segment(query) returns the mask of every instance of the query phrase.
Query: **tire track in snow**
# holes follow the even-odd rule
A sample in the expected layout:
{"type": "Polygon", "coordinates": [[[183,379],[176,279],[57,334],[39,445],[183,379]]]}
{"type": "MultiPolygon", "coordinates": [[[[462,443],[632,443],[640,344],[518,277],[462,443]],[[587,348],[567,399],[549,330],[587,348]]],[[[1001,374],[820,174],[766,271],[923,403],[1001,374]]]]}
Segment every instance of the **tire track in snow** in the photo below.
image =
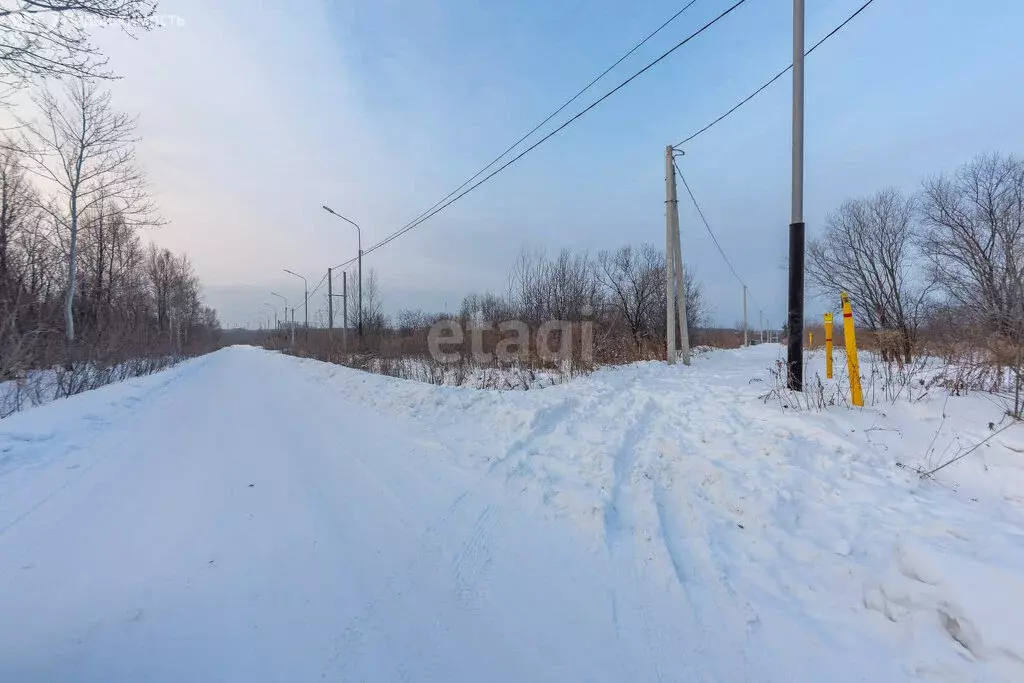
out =
{"type": "Polygon", "coordinates": [[[652,642],[649,609],[644,597],[639,595],[635,553],[633,545],[636,518],[633,506],[632,481],[639,455],[639,447],[654,407],[653,403],[649,398],[629,417],[630,424],[623,433],[613,458],[613,478],[611,494],[604,507],[604,532],[607,551],[620,586],[625,586],[629,597],[620,595],[619,588],[613,587],[611,591],[611,606],[613,622],[621,636],[623,629],[635,628],[631,623],[622,624],[624,615],[629,620],[638,619],[657,681],[664,680],[660,664],[661,657],[652,642]],[[628,605],[635,605],[638,613],[635,617],[623,611],[620,601],[628,605]]]}
{"type": "MultiPolygon", "coordinates": [[[[467,501],[470,493],[464,492],[455,498],[442,516],[425,530],[407,562],[399,569],[388,574],[375,594],[365,601],[359,613],[348,622],[332,646],[334,653],[325,664],[324,675],[336,664],[343,654],[351,654],[351,649],[361,646],[363,639],[376,611],[381,604],[396,594],[396,587],[400,581],[405,580],[414,575],[416,569],[422,565],[424,560],[440,554],[441,550],[440,536],[443,529],[460,511],[467,501]]],[[[342,665],[343,671],[346,665],[343,661],[342,665]]]]}
{"type": "Polygon", "coordinates": [[[374,621],[379,610],[389,608],[405,594],[417,591],[425,581],[438,580],[451,584],[452,604],[462,610],[475,611],[479,600],[487,594],[479,587],[486,582],[486,576],[491,563],[489,540],[502,518],[502,509],[490,503],[482,503],[471,492],[467,491],[456,497],[442,516],[425,530],[408,559],[399,569],[389,574],[375,593],[363,605],[359,613],[348,622],[331,647],[333,653],[325,663],[323,673],[325,677],[331,672],[345,674],[358,665],[370,636],[389,640],[390,634],[380,632],[374,621]],[[451,526],[462,528],[466,519],[476,517],[468,537],[455,543],[453,552],[451,540],[461,535],[448,531],[451,526]]]}
{"type": "Polygon", "coordinates": [[[456,596],[461,606],[472,609],[481,596],[478,587],[485,575],[492,561],[488,544],[494,526],[496,509],[488,503],[478,516],[470,539],[455,555],[450,566],[456,589],[456,596]]]}

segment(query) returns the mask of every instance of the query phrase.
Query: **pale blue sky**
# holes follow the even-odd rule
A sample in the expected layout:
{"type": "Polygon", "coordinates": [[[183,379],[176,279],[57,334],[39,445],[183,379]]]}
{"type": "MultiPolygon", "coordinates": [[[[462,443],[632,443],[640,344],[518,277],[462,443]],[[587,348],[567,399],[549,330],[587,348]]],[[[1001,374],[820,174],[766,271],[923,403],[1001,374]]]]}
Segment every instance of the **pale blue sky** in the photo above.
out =
{"type": "MultiPolygon", "coordinates": [[[[153,235],[162,244],[188,251],[226,323],[252,323],[271,288],[301,299],[301,287],[281,269],[302,271],[314,284],[330,266],[355,255],[354,230],[318,209],[324,201],[363,225],[365,245],[390,233],[458,185],[683,5],[685,1],[526,0],[515,3],[281,0],[277,2],[166,0],[159,12],[181,18],[135,42],[110,32],[100,38],[123,77],[114,87],[117,104],[140,115],[141,155],[169,224],[153,235]]],[[[503,288],[508,267],[522,244],[596,249],[664,240],[663,151],[744,97],[790,60],[791,0],[749,0],[734,13],[500,176],[411,233],[366,258],[379,273],[387,309],[456,307],[465,292],[503,288]]],[[[807,60],[806,221],[813,236],[828,210],[844,199],[891,185],[914,189],[922,178],[988,150],[1024,153],[1024,48],[1021,41],[1024,5],[1015,1],[879,0],[807,60]]],[[[681,165],[719,238],[753,292],[752,319],[761,307],[773,322],[783,321],[789,192],[789,76],[687,147],[681,165]]],[[[685,258],[704,282],[718,322],[730,325],[740,317],[740,291],[690,207],[681,203],[685,258]]],[[[697,0],[694,6],[579,101],[588,102],[733,3],[728,0],[697,0]]],[[[863,0],[807,0],[807,44],[815,41],[859,6],[863,0]]]]}

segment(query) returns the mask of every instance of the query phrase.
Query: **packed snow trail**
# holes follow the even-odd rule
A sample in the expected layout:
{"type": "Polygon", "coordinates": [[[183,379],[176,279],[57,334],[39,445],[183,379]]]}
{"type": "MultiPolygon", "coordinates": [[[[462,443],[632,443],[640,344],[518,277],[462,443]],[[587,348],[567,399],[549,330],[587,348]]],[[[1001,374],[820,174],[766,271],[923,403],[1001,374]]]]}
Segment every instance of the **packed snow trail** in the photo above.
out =
{"type": "MultiPolygon", "coordinates": [[[[713,372],[684,385],[653,366],[605,372],[572,386],[522,393],[462,391],[406,383],[248,348],[230,348],[148,378],[112,386],[19,414],[0,423],[0,681],[479,681],[808,681],[1001,680],[998,676],[961,677],[944,663],[923,667],[884,626],[938,600],[903,579],[929,564],[929,546],[906,546],[896,579],[850,562],[846,546],[822,556],[819,546],[838,544],[835,525],[809,525],[799,517],[830,514],[821,502],[790,500],[789,486],[826,493],[831,486],[773,462],[756,471],[766,453],[724,453],[719,439],[755,429],[734,394],[715,392],[713,372]],[[693,411],[697,388],[715,399],[702,398],[708,419],[693,411]],[[798,518],[773,530],[768,518],[780,515],[798,518]],[[757,472],[751,480],[734,481],[745,469],[757,472]]],[[[845,525],[879,506],[862,489],[869,467],[845,474],[849,509],[834,514],[845,525]]],[[[945,607],[969,647],[982,642],[962,605],[945,607]]],[[[1018,650],[987,633],[984,640],[1000,670],[1018,650]]],[[[984,511],[988,529],[1011,534],[1017,517],[984,511]]],[[[940,650],[962,658],[932,612],[940,650]]],[[[790,443],[809,437],[794,421],[785,422],[790,443]]],[[[937,569],[921,580],[938,592],[943,577],[937,569]]]]}

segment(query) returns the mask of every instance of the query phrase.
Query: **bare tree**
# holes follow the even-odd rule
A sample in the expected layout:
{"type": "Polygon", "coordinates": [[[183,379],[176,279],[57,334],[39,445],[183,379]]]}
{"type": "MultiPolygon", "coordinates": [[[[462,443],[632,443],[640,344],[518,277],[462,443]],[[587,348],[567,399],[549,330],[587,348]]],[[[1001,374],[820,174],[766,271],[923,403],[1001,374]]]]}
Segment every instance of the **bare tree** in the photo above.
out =
{"type": "Polygon", "coordinates": [[[15,294],[15,285],[12,270],[13,244],[27,223],[36,218],[38,202],[36,192],[27,178],[19,154],[10,147],[0,148],[0,293],[6,295],[1,303],[10,303],[15,294]]]}
{"type": "MultiPolygon", "coordinates": [[[[376,269],[371,268],[364,277],[363,286],[363,318],[364,334],[370,335],[377,334],[387,326],[387,320],[383,310],[383,299],[379,283],[379,279],[376,269]]],[[[350,293],[358,290],[358,273],[350,273],[348,287],[350,293]]],[[[350,320],[358,319],[358,304],[354,307],[350,307],[349,314],[350,320]]]]}
{"type": "Polygon", "coordinates": [[[942,175],[925,182],[921,211],[925,229],[922,244],[931,262],[936,279],[950,299],[965,310],[978,312],[988,329],[1018,338],[1022,324],[1021,303],[1024,292],[1024,161],[1014,156],[988,155],[978,157],[958,169],[953,176],[942,175]]]}
{"type": "Polygon", "coordinates": [[[151,221],[154,210],[146,192],[146,180],[135,164],[135,119],[113,109],[110,92],[100,91],[94,82],[80,79],[67,84],[62,99],[47,89],[35,100],[41,114],[41,120],[27,126],[24,143],[32,159],[34,171],[57,188],[57,196],[48,209],[62,241],[66,238],[68,278],[65,306],[66,339],[71,343],[75,338],[73,308],[75,298],[79,225],[84,215],[105,203],[111,204],[126,221],[151,221]]]}
{"type": "Polygon", "coordinates": [[[895,189],[886,189],[868,198],[850,199],[826,217],[823,234],[809,243],[806,275],[812,284],[832,301],[838,301],[841,290],[848,292],[857,309],[859,319],[870,329],[889,333],[890,341],[882,345],[883,355],[910,360],[929,285],[920,272],[915,271],[915,199],[895,189]]]}
{"type": "Polygon", "coordinates": [[[639,248],[624,246],[613,252],[603,251],[598,254],[597,278],[604,289],[612,308],[619,316],[631,335],[634,344],[639,348],[652,323],[659,316],[658,307],[664,305],[664,255],[649,244],[639,248]]]}
{"type": "Polygon", "coordinates": [[[88,24],[117,25],[127,31],[151,29],[156,8],[156,0],[0,0],[0,81],[11,87],[20,87],[39,77],[111,78],[112,74],[106,70],[107,60],[89,40],[88,24]]]}
{"type": "Polygon", "coordinates": [[[493,323],[497,323],[509,317],[509,307],[507,301],[491,292],[487,292],[481,295],[474,293],[466,296],[461,303],[459,316],[464,324],[469,320],[493,323]]]}

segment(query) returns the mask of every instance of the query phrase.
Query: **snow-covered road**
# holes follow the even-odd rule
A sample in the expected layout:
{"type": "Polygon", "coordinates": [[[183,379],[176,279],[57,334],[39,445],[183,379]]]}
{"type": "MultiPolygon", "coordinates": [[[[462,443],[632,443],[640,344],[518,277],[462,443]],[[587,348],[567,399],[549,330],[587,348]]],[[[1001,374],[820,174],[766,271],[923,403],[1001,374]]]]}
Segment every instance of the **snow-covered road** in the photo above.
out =
{"type": "MultiPolygon", "coordinates": [[[[884,576],[898,531],[912,525],[942,490],[899,502],[904,517],[882,530],[841,527],[895,512],[864,493],[910,481],[903,471],[873,473],[877,462],[836,459],[836,482],[811,480],[809,470],[777,463],[770,446],[732,454],[721,440],[736,438],[748,394],[714,393],[708,383],[730,373],[710,372],[698,383],[707,399],[673,410],[678,382],[655,364],[597,374],[574,387],[506,393],[443,389],[392,380],[248,348],[231,348],[152,376],[30,410],[0,423],[0,681],[818,681],[997,680],[1014,665],[1015,647],[976,634],[978,652],[967,653],[938,624],[924,636],[902,638],[921,596],[892,596],[902,580],[884,576]],[[942,658],[984,659],[989,647],[994,660],[951,669],[942,658]],[[812,490],[816,500],[792,501],[812,490]]],[[[807,457],[833,457],[844,439],[808,441],[821,424],[804,427],[784,416],[778,424],[760,424],[751,439],[831,451],[807,457]]],[[[994,544],[997,560],[1006,560],[1020,517],[1006,501],[966,516],[968,529],[976,516],[1010,541],[994,544]]],[[[965,519],[945,506],[931,523],[965,519]]]]}

